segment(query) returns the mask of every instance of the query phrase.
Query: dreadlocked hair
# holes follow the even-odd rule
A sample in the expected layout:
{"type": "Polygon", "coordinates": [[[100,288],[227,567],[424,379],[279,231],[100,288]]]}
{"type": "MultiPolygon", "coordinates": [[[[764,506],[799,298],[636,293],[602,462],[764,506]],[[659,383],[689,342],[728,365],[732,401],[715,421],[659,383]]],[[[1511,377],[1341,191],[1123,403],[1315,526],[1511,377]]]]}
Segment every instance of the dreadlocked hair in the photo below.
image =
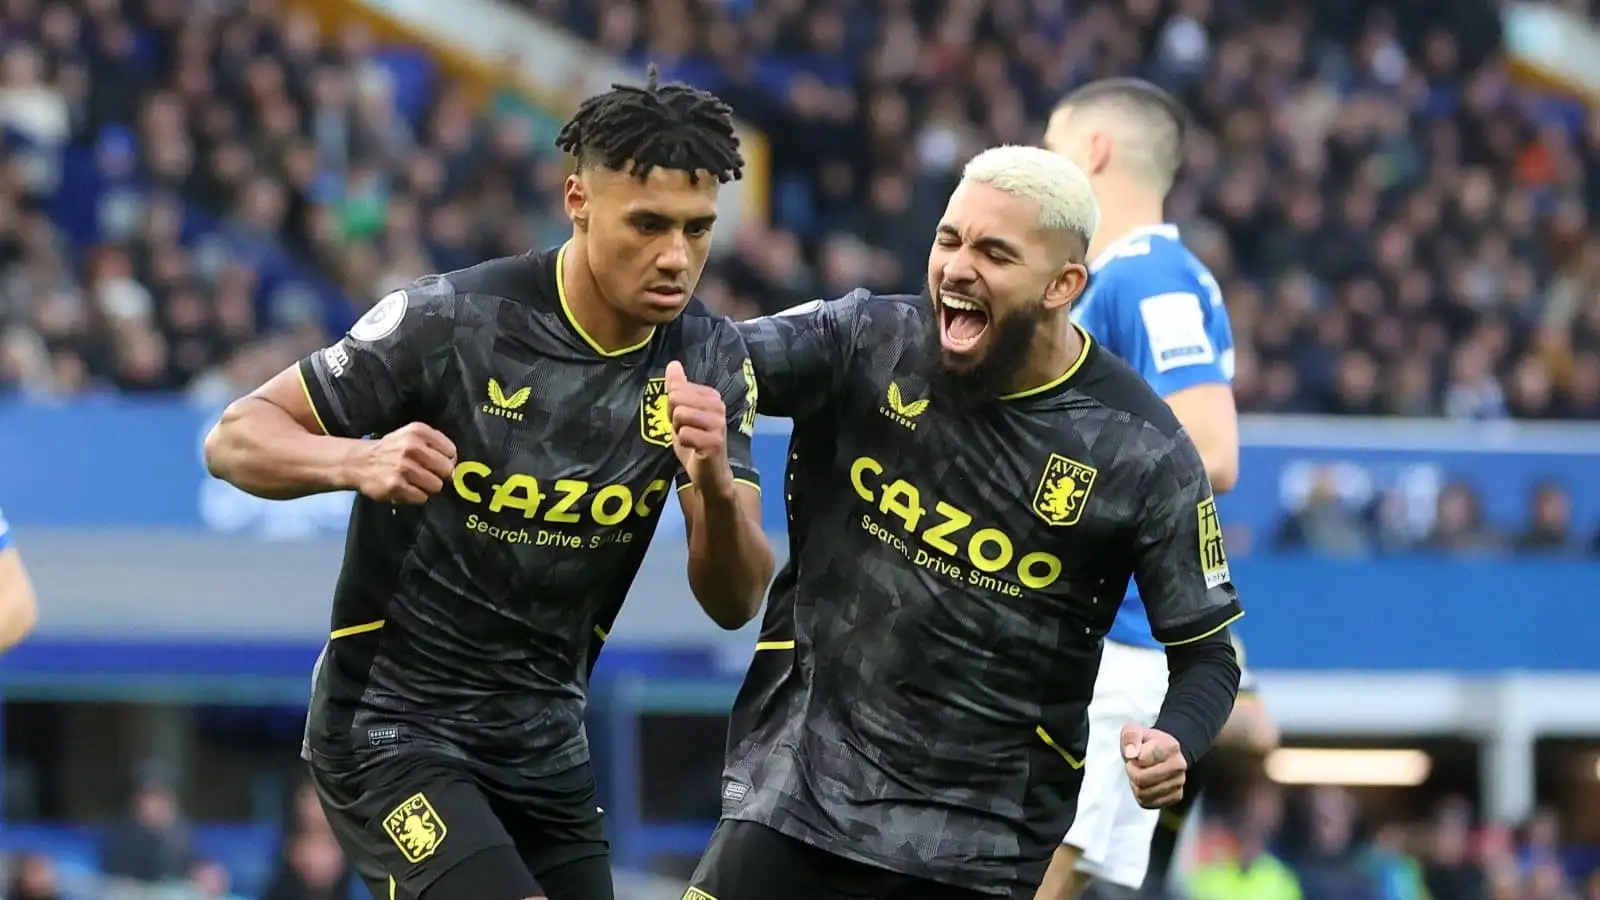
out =
{"type": "Polygon", "coordinates": [[[698,183],[701,172],[710,172],[721,184],[741,178],[745,163],[733,125],[731,107],[712,94],[681,83],[660,84],[657,68],[651,65],[645,87],[613,83],[611,91],[586,99],[558,134],[554,145],[576,158],[579,169],[597,164],[619,172],[631,165],[630,173],[642,181],[656,167],[686,172],[693,183],[698,183]]]}

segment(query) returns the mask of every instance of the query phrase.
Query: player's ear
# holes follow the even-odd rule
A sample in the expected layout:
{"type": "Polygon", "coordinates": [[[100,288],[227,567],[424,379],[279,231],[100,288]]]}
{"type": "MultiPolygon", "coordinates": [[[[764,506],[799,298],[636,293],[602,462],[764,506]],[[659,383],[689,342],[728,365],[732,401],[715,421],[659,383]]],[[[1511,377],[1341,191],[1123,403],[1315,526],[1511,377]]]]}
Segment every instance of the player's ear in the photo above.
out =
{"type": "Polygon", "coordinates": [[[589,217],[587,188],[580,173],[575,172],[567,177],[564,188],[564,210],[578,231],[587,230],[589,217]]]}
{"type": "Polygon", "coordinates": [[[1089,276],[1087,266],[1076,262],[1066,264],[1047,288],[1043,298],[1043,306],[1049,310],[1057,310],[1066,308],[1082,294],[1088,284],[1089,276]]]}
{"type": "Polygon", "coordinates": [[[1109,166],[1113,147],[1111,135],[1104,131],[1097,130],[1090,133],[1087,158],[1088,167],[1087,172],[1092,175],[1101,173],[1109,166]]]}

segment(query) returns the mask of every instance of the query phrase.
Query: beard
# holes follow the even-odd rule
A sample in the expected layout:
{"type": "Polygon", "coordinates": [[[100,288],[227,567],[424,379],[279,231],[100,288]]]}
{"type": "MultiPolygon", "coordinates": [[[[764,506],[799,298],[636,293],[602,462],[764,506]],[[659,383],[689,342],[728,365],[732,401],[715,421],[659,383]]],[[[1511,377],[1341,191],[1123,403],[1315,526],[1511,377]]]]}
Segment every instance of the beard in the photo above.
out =
{"type": "Polygon", "coordinates": [[[926,328],[929,348],[927,379],[932,388],[957,405],[967,407],[993,401],[1009,391],[1017,375],[1027,363],[1034,339],[1046,314],[1043,294],[1002,315],[991,308],[989,327],[992,331],[987,347],[973,363],[947,358],[942,347],[940,317],[929,288],[924,287],[922,296],[929,309],[926,328]]]}

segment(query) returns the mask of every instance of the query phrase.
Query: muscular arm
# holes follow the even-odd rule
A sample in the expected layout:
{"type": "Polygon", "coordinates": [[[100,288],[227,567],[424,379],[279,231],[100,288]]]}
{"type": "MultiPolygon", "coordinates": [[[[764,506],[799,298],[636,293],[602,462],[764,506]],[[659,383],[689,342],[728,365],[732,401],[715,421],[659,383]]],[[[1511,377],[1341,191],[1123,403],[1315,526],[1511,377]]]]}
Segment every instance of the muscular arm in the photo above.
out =
{"type": "MultiPolygon", "coordinates": [[[[449,283],[437,278],[421,281],[408,290],[391,294],[373,307],[342,340],[278,374],[254,392],[230,405],[205,441],[205,461],[210,473],[252,494],[271,499],[289,499],[311,494],[359,488],[359,474],[376,447],[361,437],[390,433],[411,420],[419,406],[419,395],[452,337],[455,297],[449,283]]],[[[420,502],[424,494],[396,498],[420,502]]]]}
{"type": "Polygon", "coordinates": [[[218,424],[207,435],[203,451],[209,473],[253,495],[270,499],[291,499],[312,494],[353,489],[354,456],[360,451],[363,441],[329,436],[322,428],[302,382],[298,364],[277,374],[255,391],[229,405],[218,424]]]}
{"type": "Polygon", "coordinates": [[[1236,486],[1239,475],[1240,438],[1236,406],[1231,384],[1225,382],[1210,382],[1181,389],[1164,397],[1178,419],[1188,432],[1200,455],[1214,492],[1220,494],[1229,492],[1236,486]]]}
{"type": "Polygon", "coordinates": [[[678,492],[686,523],[688,547],[688,579],[693,593],[712,620],[726,630],[736,630],[750,621],[757,613],[775,567],[774,556],[761,526],[760,489],[747,483],[736,483],[732,497],[707,497],[691,484],[678,492]]]}

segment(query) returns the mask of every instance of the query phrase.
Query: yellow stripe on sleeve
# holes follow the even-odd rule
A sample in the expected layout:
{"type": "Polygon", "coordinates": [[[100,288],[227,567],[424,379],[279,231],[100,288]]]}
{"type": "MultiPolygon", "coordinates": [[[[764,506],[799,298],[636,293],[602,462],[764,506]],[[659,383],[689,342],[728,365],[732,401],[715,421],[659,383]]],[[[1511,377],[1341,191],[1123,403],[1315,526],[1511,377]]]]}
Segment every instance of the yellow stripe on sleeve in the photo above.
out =
{"type": "Polygon", "coordinates": [[[1173,647],[1186,645],[1202,641],[1215,635],[1243,617],[1245,613],[1241,610],[1237,613],[1222,623],[1197,636],[1169,643],[1163,642],[1164,646],[1173,647]]]}
{"type": "Polygon", "coordinates": [[[307,403],[318,426],[325,436],[331,434],[322,417],[313,398],[302,366],[296,365],[296,371],[307,403]]]}
{"type": "Polygon", "coordinates": [[[331,632],[329,640],[336,640],[379,630],[385,626],[387,620],[377,620],[371,622],[337,629],[331,632]]]}

